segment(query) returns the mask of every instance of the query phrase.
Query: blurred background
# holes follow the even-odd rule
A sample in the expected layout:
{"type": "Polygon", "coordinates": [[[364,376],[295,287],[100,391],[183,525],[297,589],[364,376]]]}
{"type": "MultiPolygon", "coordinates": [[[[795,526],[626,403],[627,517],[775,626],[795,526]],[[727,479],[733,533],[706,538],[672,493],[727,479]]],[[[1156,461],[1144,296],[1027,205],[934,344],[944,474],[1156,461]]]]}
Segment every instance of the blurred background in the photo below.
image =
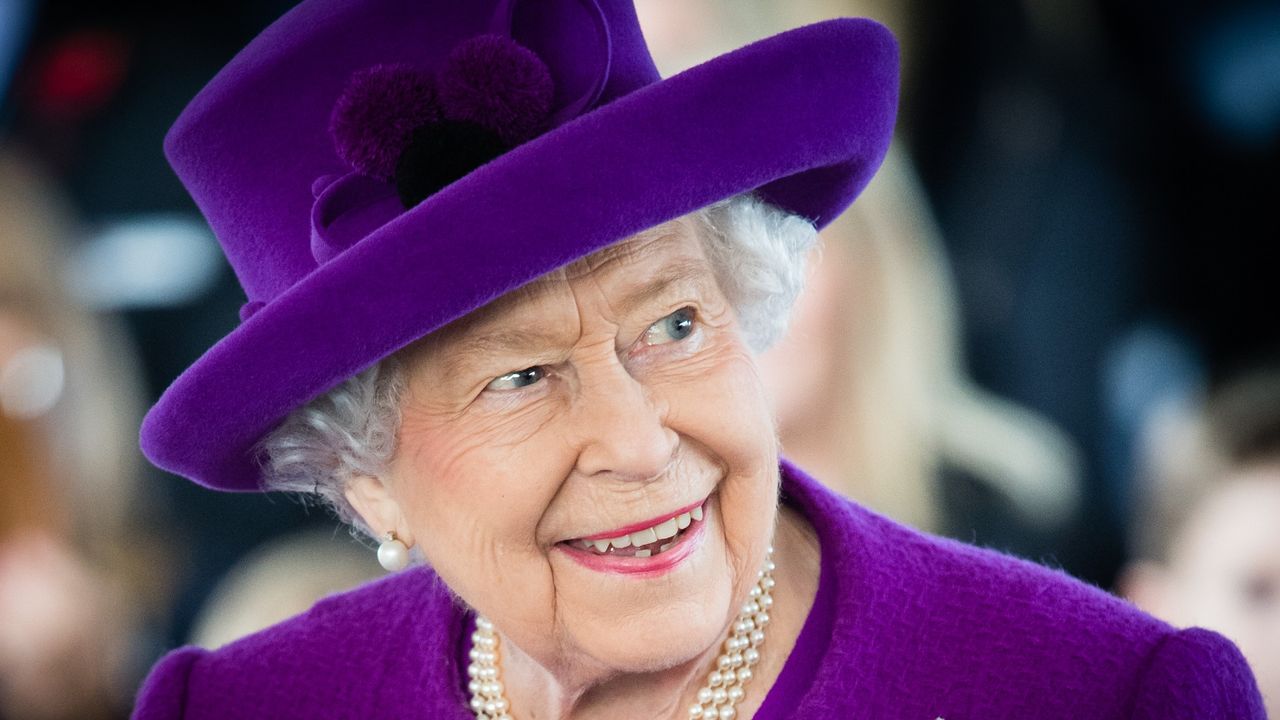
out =
{"type": "MultiPolygon", "coordinates": [[[[832,16],[870,16],[890,26],[903,44],[903,82],[897,138],[884,168],[855,208],[825,232],[792,333],[765,358],[786,453],[838,489],[906,523],[1064,569],[1178,623],[1217,626],[1245,647],[1275,714],[1280,693],[1280,308],[1274,247],[1280,232],[1280,4],[1255,0],[991,0],[936,3],[908,0],[635,0],[656,59],[666,75],[761,37],[832,16]]],[[[173,378],[237,323],[244,297],[210,233],[160,154],[163,134],[188,100],[247,42],[293,3],[276,0],[206,5],[0,0],[0,577],[0,719],[126,717],[138,681],[161,652],[185,642],[215,645],[305,609],[315,598],[376,576],[374,557],[330,518],[289,499],[211,493],[148,466],[135,449],[140,415],[173,378]]]]}

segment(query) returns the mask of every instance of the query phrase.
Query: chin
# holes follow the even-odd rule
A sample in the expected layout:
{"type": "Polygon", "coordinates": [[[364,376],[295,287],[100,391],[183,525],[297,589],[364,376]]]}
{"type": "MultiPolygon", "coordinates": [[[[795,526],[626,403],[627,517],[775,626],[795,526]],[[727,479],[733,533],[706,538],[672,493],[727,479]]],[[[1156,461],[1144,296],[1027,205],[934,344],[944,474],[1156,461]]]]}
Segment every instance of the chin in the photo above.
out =
{"type": "MultiPolygon", "coordinates": [[[[709,650],[716,650],[746,591],[745,580],[755,574],[743,575],[742,561],[732,556],[720,492],[715,492],[706,503],[705,520],[701,526],[692,526],[685,545],[672,548],[674,562],[645,572],[615,572],[618,568],[599,568],[559,550],[555,556],[556,578],[565,582],[558,593],[558,620],[570,647],[584,659],[617,673],[662,671],[700,658],[709,650]]],[[[773,516],[772,505],[757,498],[739,496],[737,501],[761,508],[758,516],[744,520],[747,536],[765,535],[773,516]]]]}
{"type": "Polygon", "coordinates": [[[620,673],[637,673],[660,672],[698,659],[718,642],[731,616],[731,592],[726,581],[725,586],[695,600],[673,603],[657,611],[649,611],[623,618],[600,629],[589,638],[578,638],[580,647],[602,665],[620,673]]]}
{"type": "Polygon", "coordinates": [[[574,617],[569,615],[575,608],[568,603],[561,604],[564,625],[577,649],[595,662],[616,672],[652,672],[668,669],[697,658],[717,643],[734,614],[735,592],[733,573],[728,569],[726,549],[716,527],[682,567],[662,577],[636,577],[612,578],[606,587],[596,588],[601,594],[591,593],[574,617]]]}

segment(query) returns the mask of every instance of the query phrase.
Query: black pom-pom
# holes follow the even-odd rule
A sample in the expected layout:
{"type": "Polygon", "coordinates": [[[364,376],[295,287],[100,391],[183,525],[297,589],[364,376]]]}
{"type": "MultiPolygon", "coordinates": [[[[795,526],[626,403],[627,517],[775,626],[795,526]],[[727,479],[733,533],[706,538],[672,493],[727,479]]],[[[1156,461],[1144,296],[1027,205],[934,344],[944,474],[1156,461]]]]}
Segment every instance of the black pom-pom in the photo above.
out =
{"type": "Polygon", "coordinates": [[[496,132],[467,121],[441,120],[418,128],[397,163],[394,178],[399,197],[406,208],[411,208],[430,196],[505,152],[508,148],[496,132]]]}

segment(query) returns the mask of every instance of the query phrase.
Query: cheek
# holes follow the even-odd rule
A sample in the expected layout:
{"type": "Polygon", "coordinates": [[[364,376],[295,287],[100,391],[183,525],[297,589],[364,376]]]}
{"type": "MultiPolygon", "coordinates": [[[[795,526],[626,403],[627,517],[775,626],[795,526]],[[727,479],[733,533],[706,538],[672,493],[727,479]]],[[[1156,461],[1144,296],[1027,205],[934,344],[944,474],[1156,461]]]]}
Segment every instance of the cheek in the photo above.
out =
{"type": "Polygon", "coordinates": [[[555,490],[555,484],[543,481],[540,477],[523,471],[533,468],[548,469],[557,465],[557,447],[538,436],[544,422],[530,412],[488,416],[440,418],[404,427],[399,444],[403,455],[396,467],[397,479],[404,483],[400,494],[412,522],[420,525],[427,538],[440,537],[436,544],[457,540],[456,534],[442,532],[460,526],[476,529],[463,535],[496,535],[526,538],[555,490]]]}
{"type": "Polygon", "coordinates": [[[769,405],[754,357],[743,347],[731,347],[710,355],[689,371],[689,376],[671,386],[669,423],[693,449],[721,466],[725,478],[719,488],[724,537],[730,561],[739,573],[754,578],[756,566],[763,558],[762,545],[775,518],[778,486],[778,454],[776,436],[769,405]]]}
{"type": "Polygon", "coordinates": [[[776,467],[776,435],[769,403],[758,367],[752,355],[743,346],[733,345],[707,354],[673,372],[663,380],[669,405],[668,423],[680,434],[704,445],[728,464],[744,471],[749,467],[757,468],[762,463],[772,472],[776,467]]]}
{"type": "Polygon", "coordinates": [[[439,429],[414,442],[405,442],[406,460],[397,465],[397,491],[420,551],[449,587],[471,606],[490,617],[511,614],[489,605],[504,598],[523,598],[522,606],[534,616],[536,607],[551,605],[550,599],[540,603],[537,599],[549,595],[549,572],[544,549],[535,542],[537,526],[558,488],[562,462],[554,444],[535,435],[516,442],[503,442],[487,429],[456,420],[449,429],[439,429]]]}

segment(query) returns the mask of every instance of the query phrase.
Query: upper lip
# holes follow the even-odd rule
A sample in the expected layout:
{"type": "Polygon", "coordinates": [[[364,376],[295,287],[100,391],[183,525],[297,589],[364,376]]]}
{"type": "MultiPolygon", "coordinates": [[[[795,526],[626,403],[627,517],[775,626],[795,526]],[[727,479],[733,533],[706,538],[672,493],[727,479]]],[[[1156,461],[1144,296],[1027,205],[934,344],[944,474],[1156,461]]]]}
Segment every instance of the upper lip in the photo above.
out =
{"type": "Polygon", "coordinates": [[[630,524],[607,531],[571,539],[589,541],[609,539],[615,538],[656,525],[679,515],[684,512],[688,512],[704,503],[707,498],[703,498],[678,509],[651,519],[630,524]]]}

